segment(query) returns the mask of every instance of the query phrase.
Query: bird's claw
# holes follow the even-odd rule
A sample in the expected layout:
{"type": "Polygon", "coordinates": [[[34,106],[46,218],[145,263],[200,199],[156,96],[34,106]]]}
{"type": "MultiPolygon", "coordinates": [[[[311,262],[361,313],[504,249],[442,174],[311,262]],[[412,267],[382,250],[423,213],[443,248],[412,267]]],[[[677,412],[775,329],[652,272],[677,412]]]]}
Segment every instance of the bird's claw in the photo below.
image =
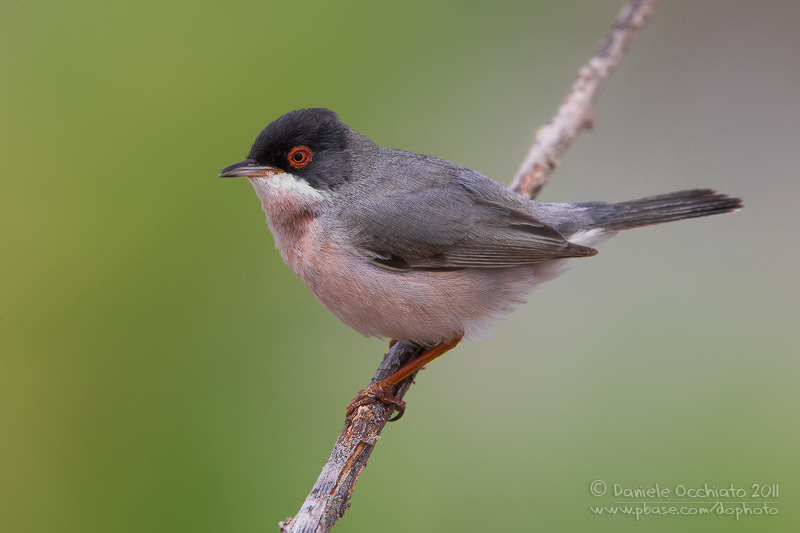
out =
{"type": "Polygon", "coordinates": [[[347,409],[346,414],[347,418],[351,418],[361,406],[371,405],[376,400],[394,408],[397,412],[393,417],[388,420],[390,422],[398,420],[402,417],[406,408],[406,402],[395,396],[392,392],[393,385],[384,383],[380,381],[371,385],[366,390],[360,390],[350,403],[347,409]]]}

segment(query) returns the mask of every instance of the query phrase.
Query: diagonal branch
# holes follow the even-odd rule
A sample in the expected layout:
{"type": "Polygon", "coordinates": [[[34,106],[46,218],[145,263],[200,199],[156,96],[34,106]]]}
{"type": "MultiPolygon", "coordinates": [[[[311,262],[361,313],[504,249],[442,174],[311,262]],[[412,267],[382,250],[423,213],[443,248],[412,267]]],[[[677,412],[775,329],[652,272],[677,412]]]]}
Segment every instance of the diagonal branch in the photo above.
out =
{"type": "MultiPolygon", "coordinates": [[[[592,127],[594,104],[611,73],[615,70],[638,31],[648,20],[657,0],[634,0],[622,9],[604,42],[588,63],[581,68],[576,81],[554,117],[536,133],[533,144],[510,187],[518,193],[529,198],[534,198],[544,186],[566,150],[570,147],[581,131],[592,127]]],[[[364,468],[382,430],[393,411],[392,407],[377,402],[367,406],[362,406],[352,418],[348,418],[331,454],[311,492],[296,516],[280,523],[282,533],[309,533],[328,532],[349,507],[349,500],[359,475],[364,468]]],[[[417,351],[415,347],[397,343],[387,354],[372,379],[374,383],[389,376],[413,358],[417,351]]],[[[399,385],[396,396],[401,399],[412,383],[415,374],[399,385]]]]}
{"type": "Polygon", "coordinates": [[[617,67],[630,44],[650,16],[658,0],[635,0],[622,9],[617,18],[613,27],[596,53],[578,72],[578,77],[567,96],[554,117],[537,131],[532,145],[517,173],[510,187],[516,192],[531,199],[535,198],[547,182],[551,173],[555,169],[564,153],[572,144],[583,129],[591,129],[594,123],[593,107],[608,79],[617,67]]]}

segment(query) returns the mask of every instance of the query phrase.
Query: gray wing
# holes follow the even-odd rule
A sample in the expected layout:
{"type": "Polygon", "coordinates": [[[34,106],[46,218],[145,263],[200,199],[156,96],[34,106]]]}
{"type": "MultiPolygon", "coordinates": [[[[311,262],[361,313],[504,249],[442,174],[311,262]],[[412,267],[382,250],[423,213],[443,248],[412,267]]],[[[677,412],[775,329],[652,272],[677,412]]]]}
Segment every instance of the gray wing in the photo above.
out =
{"type": "MultiPolygon", "coordinates": [[[[353,244],[373,262],[383,267],[403,270],[418,269],[432,270],[509,267],[537,263],[559,258],[594,255],[597,250],[568,242],[559,231],[537,219],[524,209],[527,201],[488,178],[469,169],[431,158],[425,158],[412,164],[415,176],[403,184],[397,194],[363,195],[348,204],[346,218],[353,227],[350,234],[355,236],[353,244]],[[425,172],[437,178],[421,178],[418,172],[425,172]],[[442,163],[448,164],[444,177],[442,163]]],[[[406,166],[404,174],[411,170],[406,166]]]]}

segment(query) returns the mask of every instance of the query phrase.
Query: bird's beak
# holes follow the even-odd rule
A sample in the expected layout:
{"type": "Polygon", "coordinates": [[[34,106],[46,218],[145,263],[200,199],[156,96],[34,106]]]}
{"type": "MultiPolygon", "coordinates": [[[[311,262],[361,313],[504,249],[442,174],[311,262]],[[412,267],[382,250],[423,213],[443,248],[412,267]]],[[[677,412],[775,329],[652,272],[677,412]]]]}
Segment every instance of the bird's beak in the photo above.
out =
{"type": "Polygon", "coordinates": [[[269,177],[277,173],[282,173],[284,170],[269,166],[259,165],[254,161],[250,159],[236,163],[225,168],[219,173],[219,177],[227,178],[230,177],[269,177]]]}

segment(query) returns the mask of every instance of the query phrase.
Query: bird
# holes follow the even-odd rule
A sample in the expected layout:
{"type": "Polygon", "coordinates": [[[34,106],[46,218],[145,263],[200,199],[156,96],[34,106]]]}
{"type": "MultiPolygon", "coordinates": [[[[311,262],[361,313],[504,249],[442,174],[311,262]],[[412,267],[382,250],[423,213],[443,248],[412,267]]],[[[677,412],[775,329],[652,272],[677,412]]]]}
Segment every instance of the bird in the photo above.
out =
{"type": "Polygon", "coordinates": [[[406,403],[395,395],[395,387],[419,369],[463,341],[483,338],[489,325],[523,303],[535,286],[561,275],[568,260],[596,255],[595,245],[621,230],[735,211],[743,207],[742,200],[707,189],[686,190],[623,202],[545,203],[529,200],[479,172],[436,157],[382,147],[343,123],[335,112],[322,108],[292,110],[268,124],[257,136],[246,159],[222,169],[220,178],[246,177],[255,190],[282,259],[334,316],[362,335],[418,346],[420,354],[392,375],[359,392],[347,408],[348,418],[360,407],[378,401],[393,407],[401,417],[406,403]]]}

